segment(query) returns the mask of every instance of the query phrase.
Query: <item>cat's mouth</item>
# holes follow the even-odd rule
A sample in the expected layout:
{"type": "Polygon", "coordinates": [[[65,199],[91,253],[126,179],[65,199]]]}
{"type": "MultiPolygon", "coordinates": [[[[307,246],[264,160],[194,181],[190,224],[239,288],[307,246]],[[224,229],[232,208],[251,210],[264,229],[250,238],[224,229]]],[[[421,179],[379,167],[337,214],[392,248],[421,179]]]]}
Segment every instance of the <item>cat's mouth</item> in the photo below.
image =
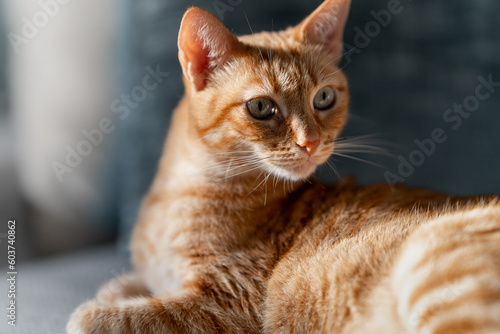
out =
{"type": "Polygon", "coordinates": [[[278,173],[279,174],[293,181],[304,179],[308,177],[313,174],[318,166],[318,164],[314,162],[309,159],[305,161],[297,164],[282,166],[275,166],[279,168],[278,173]]]}
{"type": "Polygon", "coordinates": [[[298,165],[298,166],[292,168],[292,173],[296,174],[298,177],[303,178],[310,176],[316,170],[317,166],[317,164],[308,159],[308,160],[303,163],[298,165]]]}

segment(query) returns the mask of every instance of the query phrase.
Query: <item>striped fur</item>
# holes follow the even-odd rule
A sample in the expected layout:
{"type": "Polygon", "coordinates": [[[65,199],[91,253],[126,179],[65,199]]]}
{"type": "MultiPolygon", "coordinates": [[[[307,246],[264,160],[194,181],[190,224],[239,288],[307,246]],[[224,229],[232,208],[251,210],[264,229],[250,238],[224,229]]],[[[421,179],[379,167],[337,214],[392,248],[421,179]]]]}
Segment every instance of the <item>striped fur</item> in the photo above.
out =
{"type": "Polygon", "coordinates": [[[335,150],[335,139],[344,125],[349,99],[346,78],[338,68],[342,28],[349,4],[348,0],[328,0],[301,24],[282,32],[254,34],[237,39],[211,15],[199,9],[189,9],[184,18],[180,35],[180,59],[185,76],[186,94],[176,110],[157,176],[143,204],[131,247],[135,272],[111,281],[101,288],[95,299],[80,306],[73,314],[67,326],[68,333],[381,333],[393,334],[414,333],[500,333],[500,202],[498,197],[456,198],[424,190],[378,185],[360,187],[348,178],[330,187],[306,180],[335,150]],[[268,121],[257,121],[246,112],[245,101],[257,96],[269,96],[279,105],[279,115],[268,121]],[[327,85],[334,86],[337,96],[331,111],[319,112],[312,107],[312,100],[317,90],[327,85]],[[317,137],[320,141],[311,154],[306,154],[300,140],[317,137]]]}

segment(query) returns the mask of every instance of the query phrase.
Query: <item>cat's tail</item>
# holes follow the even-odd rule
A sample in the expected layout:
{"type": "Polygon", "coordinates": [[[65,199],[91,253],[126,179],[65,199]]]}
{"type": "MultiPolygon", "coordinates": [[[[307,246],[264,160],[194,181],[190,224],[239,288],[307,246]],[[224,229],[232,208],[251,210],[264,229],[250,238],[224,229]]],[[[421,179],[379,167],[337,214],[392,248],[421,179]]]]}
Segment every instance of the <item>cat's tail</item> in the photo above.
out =
{"type": "Polygon", "coordinates": [[[474,333],[500,333],[500,205],[492,205],[445,215],[417,229],[408,240],[399,259],[392,277],[392,285],[398,300],[398,311],[409,333],[449,334],[474,333]]]}

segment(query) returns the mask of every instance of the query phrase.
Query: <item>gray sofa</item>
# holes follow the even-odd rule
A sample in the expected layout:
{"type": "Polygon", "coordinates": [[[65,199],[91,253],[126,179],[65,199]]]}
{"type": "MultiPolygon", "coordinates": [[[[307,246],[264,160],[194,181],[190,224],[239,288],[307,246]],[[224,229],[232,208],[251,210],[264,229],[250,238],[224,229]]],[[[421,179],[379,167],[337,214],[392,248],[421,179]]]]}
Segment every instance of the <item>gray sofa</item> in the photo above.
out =
{"type": "MultiPolygon", "coordinates": [[[[16,299],[16,327],[8,326],[5,315],[0,323],[0,333],[11,334],[65,334],[65,326],[71,313],[79,304],[93,297],[101,284],[110,279],[126,272],[130,271],[128,256],[122,252],[118,252],[116,246],[112,245],[92,247],[86,250],[42,260],[19,264],[16,285],[17,294],[16,299]]],[[[1,303],[4,307],[8,303],[6,293],[8,289],[7,281],[3,278],[0,282],[1,303]]],[[[2,272],[6,272],[6,268],[2,268],[2,272]]]]}

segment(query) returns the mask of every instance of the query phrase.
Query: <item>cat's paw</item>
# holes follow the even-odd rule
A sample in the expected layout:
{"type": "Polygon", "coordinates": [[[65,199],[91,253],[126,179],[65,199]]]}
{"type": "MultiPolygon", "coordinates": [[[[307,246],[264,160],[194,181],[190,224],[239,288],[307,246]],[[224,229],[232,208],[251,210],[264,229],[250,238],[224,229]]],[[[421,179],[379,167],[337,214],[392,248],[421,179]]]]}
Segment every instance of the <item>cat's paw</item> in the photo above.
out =
{"type": "Polygon", "coordinates": [[[99,304],[94,301],[89,301],[79,306],[72,314],[68,323],[67,322],[66,330],[67,334],[88,334],[90,327],[91,323],[96,319],[96,314],[99,313],[100,308],[99,304]]]}
{"type": "Polygon", "coordinates": [[[134,273],[129,273],[115,278],[104,284],[99,290],[94,301],[104,306],[114,304],[133,298],[150,296],[151,294],[141,279],[134,273]]]}

